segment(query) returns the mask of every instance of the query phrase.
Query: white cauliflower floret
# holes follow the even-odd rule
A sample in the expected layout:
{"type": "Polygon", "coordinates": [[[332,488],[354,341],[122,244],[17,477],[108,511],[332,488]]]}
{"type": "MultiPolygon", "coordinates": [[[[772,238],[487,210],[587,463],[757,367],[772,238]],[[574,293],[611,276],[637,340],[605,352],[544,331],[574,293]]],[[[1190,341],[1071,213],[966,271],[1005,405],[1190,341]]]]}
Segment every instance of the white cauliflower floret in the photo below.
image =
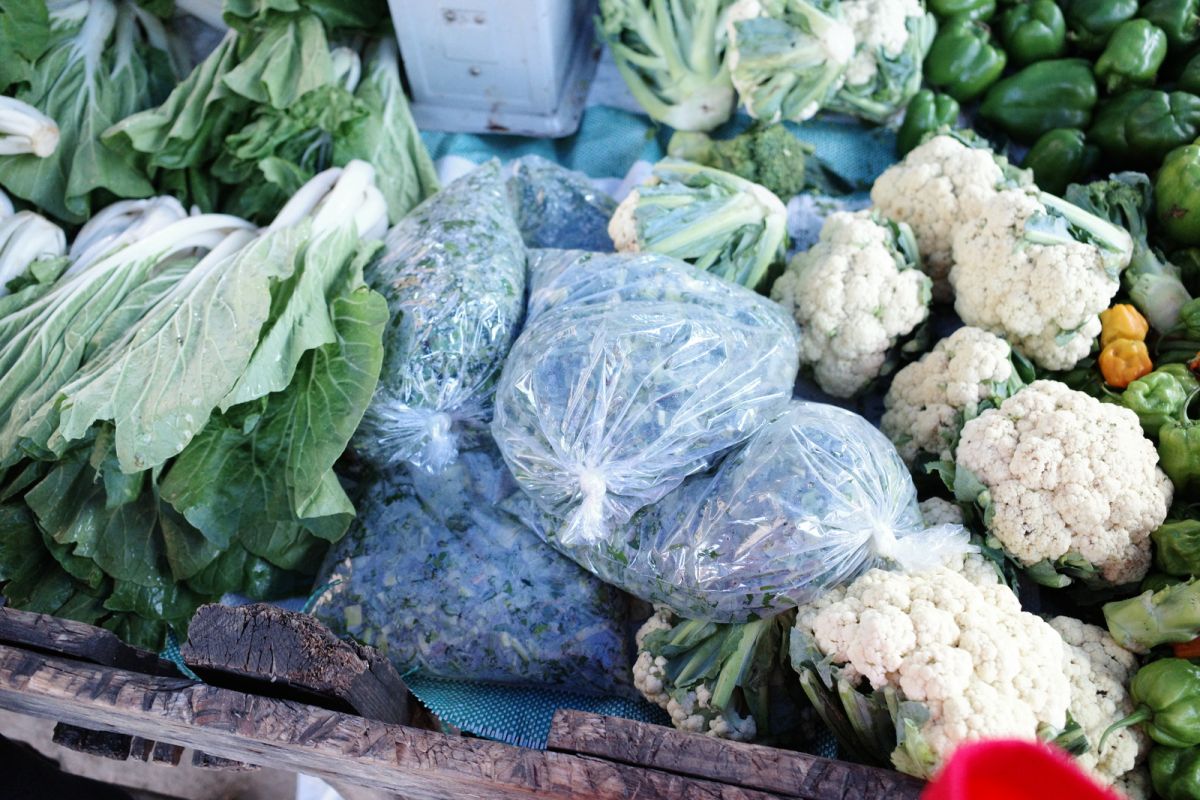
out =
{"type": "Polygon", "coordinates": [[[610,219],[607,230],[617,252],[639,252],[639,243],[635,214],[640,197],[638,190],[634,188],[617,207],[610,219]]]}
{"type": "Polygon", "coordinates": [[[1103,750],[1096,749],[1108,727],[1133,712],[1134,704],[1126,688],[1138,666],[1136,656],[1118,645],[1104,629],[1061,615],[1048,621],[1062,637],[1066,645],[1067,674],[1071,687],[1070,711],[1075,721],[1081,726],[1090,746],[1089,751],[1077,757],[1082,766],[1106,784],[1114,784],[1123,776],[1136,768],[1146,756],[1150,743],[1148,738],[1138,727],[1127,727],[1114,732],[1105,741],[1103,750]]]}
{"type": "Polygon", "coordinates": [[[962,524],[964,520],[962,510],[957,504],[941,498],[934,497],[919,502],[919,508],[926,525],[930,527],[943,524],[962,524]]]}
{"type": "Polygon", "coordinates": [[[871,191],[871,199],[878,211],[888,217],[908,224],[914,232],[922,257],[922,267],[934,281],[934,297],[942,303],[953,297],[947,279],[953,260],[952,247],[956,227],[964,221],[978,215],[984,201],[996,193],[1005,180],[1004,172],[988,149],[970,147],[952,136],[942,135],[932,138],[907,154],[903,161],[888,168],[875,182],[871,191]]]}
{"type": "Polygon", "coordinates": [[[1106,308],[1120,286],[1118,276],[1107,271],[1104,254],[1096,246],[1076,241],[1048,244],[1033,243],[1025,237],[1026,222],[1045,211],[1045,205],[1022,190],[1005,190],[982,202],[978,215],[960,224],[953,239],[953,265],[949,278],[955,293],[955,309],[965,323],[1006,336],[1013,345],[1046,369],[1068,370],[1089,353],[1101,326],[1098,314],[1106,308]]]}
{"type": "Polygon", "coordinates": [[[1171,482],[1158,466],[1155,446],[1144,437],[1136,414],[1120,405],[1102,402],[1055,381],[1036,381],[1001,404],[965,424],[955,456],[958,469],[971,471],[989,491],[992,517],[989,530],[1008,553],[1026,567],[1074,553],[1096,568],[1105,581],[1120,585],[1142,579],[1150,565],[1150,533],[1164,521],[1172,496],[1171,482]]]}
{"type": "Polygon", "coordinates": [[[801,608],[796,624],[798,635],[811,637],[820,651],[842,668],[841,677],[868,682],[875,691],[890,686],[900,691],[904,699],[924,704],[930,716],[919,732],[932,752],[935,763],[917,765],[895,756],[896,765],[927,777],[962,743],[983,738],[1037,739],[1040,725],[1060,729],[1066,724],[1069,690],[1062,639],[1043,619],[1022,611],[1016,596],[995,578],[995,571],[978,555],[965,556],[971,577],[947,565],[915,574],[872,569],[810,609],[801,608]]]}
{"type": "Polygon", "coordinates": [[[1006,398],[1014,374],[1010,347],[1003,339],[979,328],[963,327],[941,341],[929,352],[897,373],[884,399],[885,411],[881,421],[881,429],[891,439],[906,462],[911,464],[922,451],[949,461],[963,423],[977,415],[981,404],[1006,398]]]}
{"type": "Polygon", "coordinates": [[[801,362],[813,364],[816,380],[824,391],[839,398],[852,396],[880,373],[890,348],[927,318],[930,295],[930,279],[918,270],[906,267],[905,258],[895,246],[895,236],[887,223],[876,222],[868,210],[852,213],[838,211],[827,218],[817,244],[806,252],[796,255],[772,288],[771,297],[793,313],[802,330],[801,362]]]}
{"type": "Polygon", "coordinates": [[[878,72],[877,55],[880,51],[885,58],[894,59],[902,53],[910,36],[907,26],[908,17],[921,17],[926,13],[921,0],[843,0],[840,5],[843,20],[853,31],[857,49],[847,68],[844,78],[845,85],[856,86],[872,81],[878,72]]]}

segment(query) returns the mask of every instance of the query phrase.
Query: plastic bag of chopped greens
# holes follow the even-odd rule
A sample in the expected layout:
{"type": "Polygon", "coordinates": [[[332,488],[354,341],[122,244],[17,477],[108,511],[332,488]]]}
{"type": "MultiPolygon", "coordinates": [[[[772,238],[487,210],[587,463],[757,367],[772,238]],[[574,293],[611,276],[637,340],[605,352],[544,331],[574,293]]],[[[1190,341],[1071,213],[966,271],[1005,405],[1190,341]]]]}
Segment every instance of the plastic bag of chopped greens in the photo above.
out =
{"type": "Polygon", "coordinates": [[[543,518],[541,533],[599,577],[651,602],[664,604],[686,618],[731,622],[769,616],[809,601],[869,567],[888,562],[913,570],[936,564],[950,554],[970,549],[965,531],[958,524],[925,528],[910,474],[889,440],[861,416],[834,406],[794,400],[785,413],[753,435],[743,446],[729,454],[713,472],[692,477],[656,504],[641,511],[602,547],[563,543],[543,518]]]}
{"type": "Polygon", "coordinates": [[[387,298],[391,320],[384,336],[385,356],[379,385],[354,442],[358,450],[375,463],[404,461],[435,474],[445,469],[457,456],[460,435],[473,442],[489,420],[495,381],[525,313],[526,252],[510,207],[499,163],[495,159],[476,168],[418,206],[387,233],[384,252],[365,272],[368,283],[387,298]]]}
{"type": "Polygon", "coordinates": [[[508,499],[519,509],[525,501],[492,443],[485,441],[480,447],[466,451],[439,477],[402,465],[391,465],[372,471],[360,484],[359,518],[347,535],[330,551],[321,579],[327,587],[317,600],[314,613],[335,631],[381,649],[402,672],[415,667],[432,676],[506,683],[558,686],[600,695],[628,690],[631,655],[625,633],[629,598],[543,543],[535,532],[499,506],[508,499]]]}
{"type": "Polygon", "coordinates": [[[528,321],[510,354],[498,385],[492,432],[518,482],[544,511],[565,521],[557,536],[565,546],[608,547],[632,515],[674,489],[688,475],[706,470],[719,456],[782,412],[790,399],[797,371],[798,330],[783,309],[749,290],[666,256],[562,252],[537,254],[528,321]]]}
{"type": "Polygon", "coordinates": [[[532,248],[571,248],[610,253],[614,245],[606,229],[616,205],[613,199],[595,187],[585,174],[569,170],[538,155],[529,155],[512,162],[512,174],[508,181],[508,188],[514,211],[526,245],[532,248]]]}

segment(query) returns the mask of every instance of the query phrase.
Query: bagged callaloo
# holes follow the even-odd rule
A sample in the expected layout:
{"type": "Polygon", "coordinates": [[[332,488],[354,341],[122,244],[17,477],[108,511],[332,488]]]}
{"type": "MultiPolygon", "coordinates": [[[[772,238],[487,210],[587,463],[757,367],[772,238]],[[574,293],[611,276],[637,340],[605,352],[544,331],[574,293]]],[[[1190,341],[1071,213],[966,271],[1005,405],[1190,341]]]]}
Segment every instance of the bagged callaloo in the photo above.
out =
{"type": "Polygon", "coordinates": [[[665,256],[559,252],[538,258],[533,271],[529,320],[510,353],[498,386],[492,431],[517,480],[544,512],[566,521],[554,537],[565,549],[586,544],[603,549],[637,510],[660,499],[689,475],[707,469],[724,451],[741,442],[787,407],[797,372],[797,334],[794,324],[780,308],[752,292],[665,256]]]}
{"type": "Polygon", "coordinates": [[[911,476],[892,444],[865,419],[849,411],[822,404],[794,400],[784,413],[727,456],[713,474],[693,476],[653,506],[644,509],[601,546],[558,542],[558,546],[599,576],[647,600],[669,606],[683,617],[725,623],[769,616],[800,605],[853,578],[863,569],[888,561],[916,569],[967,547],[960,525],[925,527],[911,476]]]}
{"type": "Polygon", "coordinates": [[[515,684],[553,685],[591,693],[628,692],[630,659],[624,628],[627,597],[591,576],[570,560],[542,544],[536,533],[502,507],[505,502],[526,503],[491,441],[464,453],[440,477],[400,464],[387,465],[363,481],[358,520],[326,560],[321,579],[327,586],[313,612],[334,630],[382,650],[402,672],[414,668],[434,676],[515,684]]]}
{"type": "Polygon", "coordinates": [[[357,449],[377,464],[403,460],[437,474],[456,459],[460,434],[471,435],[489,421],[493,387],[521,322],[525,299],[526,255],[521,235],[508,203],[508,192],[497,160],[483,164],[419,206],[388,233],[383,254],[365,273],[368,283],[387,298],[391,317],[385,339],[385,359],[381,382],[355,441],[357,449]]]}
{"type": "Polygon", "coordinates": [[[508,183],[509,196],[526,246],[533,248],[558,248],[608,252],[613,250],[613,243],[607,231],[608,222],[616,208],[616,202],[593,185],[585,174],[569,170],[537,155],[528,155],[514,161],[508,183]]]}

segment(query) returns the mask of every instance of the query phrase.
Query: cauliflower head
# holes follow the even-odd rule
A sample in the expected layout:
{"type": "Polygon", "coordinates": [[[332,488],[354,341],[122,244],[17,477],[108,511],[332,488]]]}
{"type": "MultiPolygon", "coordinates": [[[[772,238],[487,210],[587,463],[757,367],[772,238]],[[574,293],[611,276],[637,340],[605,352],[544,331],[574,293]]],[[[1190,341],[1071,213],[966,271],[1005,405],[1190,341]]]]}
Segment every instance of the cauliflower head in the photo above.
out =
{"type": "Polygon", "coordinates": [[[923,452],[950,461],[963,423],[977,415],[982,408],[997,405],[1024,385],[1013,364],[1011,347],[1002,338],[978,328],[964,326],[937,343],[932,350],[897,373],[884,399],[885,409],[880,427],[896,446],[902,457],[910,464],[923,452]]]}
{"type": "Polygon", "coordinates": [[[840,88],[826,106],[831,110],[850,114],[878,123],[883,123],[900,111],[921,87],[922,63],[936,33],[936,22],[932,14],[927,13],[922,0],[841,0],[840,7],[843,20],[853,32],[856,49],[842,78],[840,88]]]}
{"type": "Polygon", "coordinates": [[[798,642],[810,642],[840,670],[840,677],[865,690],[899,692],[899,699],[921,704],[929,714],[906,717],[902,703],[898,726],[922,741],[920,746],[902,741],[891,755],[897,769],[926,778],[963,742],[986,738],[1019,738],[1033,740],[1048,728],[1058,730],[1066,725],[1069,693],[1064,646],[1058,633],[1039,617],[1022,611],[1016,595],[999,580],[992,565],[978,554],[970,554],[960,568],[949,565],[911,574],[874,569],[799,611],[793,633],[793,665],[798,642]],[[924,753],[922,760],[911,757],[913,750],[924,753]]]}
{"type": "Polygon", "coordinates": [[[953,260],[952,250],[955,230],[964,221],[978,215],[984,201],[997,193],[1000,187],[1011,180],[990,150],[971,146],[953,135],[938,135],[910,151],[903,160],[884,171],[875,182],[871,191],[871,200],[878,211],[888,217],[908,224],[914,232],[922,257],[922,267],[934,282],[934,297],[940,302],[949,301],[952,296],[948,276],[953,260]]]}
{"type": "Polygon", "coordinates": [[[826,393],[838,397],[851,397],[881,373],[889,350],[928,317],[931,281],[916,267],[918,260],[908,227],[863,211],[832,213],[823,225],[818,243],[811,249],[794,257],[772,288],[771,297],[790,310],[802,329],[801,362],[813,365],[816,381],[826,393]]]}
{"type": "Polygon", "coordinates": [[[1021,190],[1004,190],[983,201],[976,216],[959,225],[953,241],[953,266],[948,277],[955,294],[955,309],[965,323],[1007,336],[1012,343],[1045,369],[1066,370],[1088,354],[1102,326],[1097,314],[1106,308],[1119,287],[1118,273],[1109,270],[1106,254],[1094,244],[1069,240],[1044,245],[1027,237],[1027,224],[1045,218],[1046,208],[1038,199],[1021,190]]]}
{"type": "Polygon", "coordinates": [[[1136,768],[1145,759],[1150,745],[1148,737],[1137,727],[1122,728],[1110,735],[1100,751],[1095,750],[1108,727],[1130,714],[1135,705],[1126,688],[1138,667],[1136,656],[1118,645],[1106,630],[1069,617],[1059,616],[1049,620],[1049,624],[1060,634],[1065,644],[1066,671],[1070,684],[1070,713],[1083,730],[1089,744],[1089,751],[1076,757],[1079,763],[1101,781],[1112,786],[1136,768]]]}
{"type": "Polygon", "coordinates": [[[1147,573],[1151,557],[1150,534],[1164,521],[1172,498],[1172,483],[1157,465],[1157,449],[1144,436],[1136,414],[1120,405],[1105,403],[1055,381],[1039,380],[965,424],[955,455],[960,479],[966,470],[978,481],[990,533],[1009,555],[1026,568],[1082,559],[1085,573],[1093,569],[1109,584],[1124,584],[1139,580],[1147,573]]]}
{"type": "Polygon", "coordinates": [[[930,527],[945,524],[963,524],[964,518],[961,507],[954,503],[938,497],[933,497],[919,502],[918,506],[926,525],[930,527]]]}
{"type": "Polygon", "coordinates": [[[878,58],[893,60],[902,55],[910,40],[909,18],[924,18],[926,12],[923,0],[843,0],[840,4],[843,21],[852,29],[857,47],[844,76],[844,84],[850,86],[862,85],[874,80],[879,70],[878,58]]]}

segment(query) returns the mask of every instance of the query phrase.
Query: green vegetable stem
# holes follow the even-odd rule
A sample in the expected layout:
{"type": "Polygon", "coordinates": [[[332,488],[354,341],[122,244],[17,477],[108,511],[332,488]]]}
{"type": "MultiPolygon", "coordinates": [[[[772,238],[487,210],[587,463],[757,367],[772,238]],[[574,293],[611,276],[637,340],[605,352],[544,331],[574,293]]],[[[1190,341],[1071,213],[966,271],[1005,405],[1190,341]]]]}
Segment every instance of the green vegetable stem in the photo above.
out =
{"type": "Polygon", "coordinates": [[[956,126],[960,110],[959,103],[951,96],[934,92],[928,89],[922,89],[908,104],[903,122],[897,134],[897,155],[902,157],[920,144],[926,135],[944,126],[952,128],[956,126]]]}
{"type": "Polygon", "coordinates": [[[1189,519],[1165,523],[1151,534],[1155,547],[1155,563],[1158,569],[1170,575],[1185,578],[1193,576],[1200,576],[1200,521],[1189,519]]]}
{"type": "Polygon", "coordinates": [[[1084,132],[1077,128],[1058,128],[1041,135],[1027,153],[1021,166],[1032,171],[1038,187],[1055,195],[1062,195],[1068,185],[1092,171],[1099,157],[1099,149],[1087,142],[1084,132]]]}
{"type": "Polygon", "coordinates": [[[1185,364],[1168,364],[1130,383],[1121,396],[1122,404],[1136,413],[1147,435],[1155,436],[1164,425],[1177,418],[1182,412],[1192,394],[1200,390],[1200,384],[1185,364]]]}
{"type": "Polygon", "coordinates": [[[1144,19],[1136,19],[1124,22],[1114,31],[1103,52],[1095,63],[1095,74],[1110,94],[1122,92],[1131,88],[1150,86],[1154,84],[1158,71],[1167,55],[1167,36],[1161,29],[1144,19]]]}
{"type": "Polygon", "coordinates": [[[959,102],[967,102],[979,96],[1000,78],[1007,62],[1007,55],[994,41],[987,26],[967,15],[954,16],[944,24],[933,41],[924,64],[926,82],[942,90],[959,102]]]}
{"type": "Polygon", "coordinates": [[[1161,29],[1165,32],[1171,50],[1184,50],[1200,43],[1200,0],[1150,0],[1141,6],[1139,16],[1161,29]]]}
{"type": "Polygon", "coordinates": [[[1057,59],[1034,63],[994,84],[988,91],[980,108],[980,115],[1019,141],[1032,142],[1045,133],[1056,128],[1082,128],[1089,123],[1098,98],[1097,86],[1090,65],[1084,59],[1057,59]]]}
{"type": "Polygon", "coordinates": [[[1165,800],[1192,800],[1200,796],[1200,748],[1176,748],[1159,746],[1152,749],[1149,760],[1152,783],[1156,793],[1165,800]]]}
{"type": "Polygon", "coordinates": [[[1200,132],[1200,97],[1180,91],[1168,92],[1152,89],[1135,89],[1108,100],[1100,104],[1088,133],[1089,138],[1103,150],[1106,156],[1122,162],[1148,168],[1158,165],[1171,150],[1191,142],[1200,132]]]}
{"type": "Polygon", "coordinates": [[[1121,647],[1141,652],[1163,644],[1188,642],[1200,635],[1200,581],[1193,579],[1186,582],[1178,583],[1156,591],[1146,591],[1136,597],[1104,604],[1103,611],[1109,632],[1121,647]]]}
{"type": "Polygon", "coordinates": [[[1064,9],[1069,38],[1080,51],[1091,53],[1098,52],[1104,48],[1111,35],[1122,22],[1131,19],[1137,15],[1139,6],[1138,0],[1066,0],[1064,9]]]}
{"type": "Polygon", "coordinates": [[[1006,10],[1000,17],[997,32],[1010,60],[1017,66],[1023,66],[1038,61],[1061,57],[1066,52],[1066,25],[1062,11],[1053,0],[1031,0],[1031,2],[1019,3],[1006,10]]]}
{"type": "Polygon", "coordinates": [[[1200,745],[1200,666],[1185,659],[1169,658],[1150,663],[1140,669],[1130,684],[1130,695],[1137,707],[1133,713],[1109,727],[1101,739],[1100,748],[1112,732],[1138,723],[1155,742],[1169,747],[1184,748],[1200,745]]]}
{"type": "MultiPolygon", "coordinates": [[[[1155,182],[1155,197],[1158,219],[1166,233],[1172,238],[1185,245],[1200,245],[1200,144],[1192,144],[1174,149],[1166,156],[1155,182]]],[[[1198,105],[1197,113],[1200,117],[1200,98],[1189,96],[1198,105]]]]}

